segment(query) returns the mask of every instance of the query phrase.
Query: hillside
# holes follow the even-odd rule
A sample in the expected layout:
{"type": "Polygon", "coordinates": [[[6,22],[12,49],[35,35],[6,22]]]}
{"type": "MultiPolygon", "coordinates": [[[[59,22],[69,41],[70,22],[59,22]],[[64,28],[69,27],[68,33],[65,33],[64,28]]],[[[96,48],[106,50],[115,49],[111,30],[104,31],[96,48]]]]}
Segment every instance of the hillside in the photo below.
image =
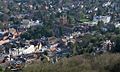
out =
{"type": "Polygon", "coordinates": [[[69,59],[62,59],[64,60],[56,64],[51,64],[45,63],[43,64],[39,63],[31,65],[24,69],[24,72],[120,72],[120,54],[102,54],[104,55],[95,56],[95,57],[88,55],[80,56],[76,56],[69,59]]]}

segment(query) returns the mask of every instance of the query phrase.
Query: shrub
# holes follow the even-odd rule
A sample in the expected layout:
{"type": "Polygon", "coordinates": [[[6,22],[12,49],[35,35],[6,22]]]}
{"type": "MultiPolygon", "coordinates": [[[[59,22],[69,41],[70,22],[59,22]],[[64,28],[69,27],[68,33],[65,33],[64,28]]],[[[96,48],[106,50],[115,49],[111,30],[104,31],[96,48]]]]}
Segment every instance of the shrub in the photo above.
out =
{"type": "Polygon", "coordinates": [[[30,65],[24,69],[24,72],[120,72],[120,55],[118,54],[110,54],[109,53],[105,54],[96,56],[95,57],[87,54],[86,55],[78,56],[73,57],[68,59],[64,59],[58,63],[55,64],[43,63],[34,64],[30,65]]]}

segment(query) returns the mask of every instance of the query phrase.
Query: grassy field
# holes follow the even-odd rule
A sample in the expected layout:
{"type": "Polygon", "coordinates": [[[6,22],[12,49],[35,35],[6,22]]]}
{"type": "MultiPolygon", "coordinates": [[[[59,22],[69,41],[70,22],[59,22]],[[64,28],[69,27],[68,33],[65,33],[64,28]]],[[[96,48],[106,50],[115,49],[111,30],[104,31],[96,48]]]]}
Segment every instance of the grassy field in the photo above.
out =
{"type": "Polygon", "coordinates": [[[76,56],[68,59],[64,59],[60,62],[56,64],[42,63],[37,63],[30,65],[24,69],[24,72],[120,72],[120,54],[105,54],[97,56],[94,57],[86,54],[87,55],[80,56],[76,56]]]}

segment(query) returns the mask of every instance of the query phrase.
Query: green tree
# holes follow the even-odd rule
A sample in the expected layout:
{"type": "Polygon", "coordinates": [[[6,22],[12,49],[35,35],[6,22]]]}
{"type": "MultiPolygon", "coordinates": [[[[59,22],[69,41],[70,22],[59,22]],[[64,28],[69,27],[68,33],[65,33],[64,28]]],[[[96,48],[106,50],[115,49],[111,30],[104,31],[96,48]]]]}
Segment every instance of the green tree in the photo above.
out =
{"type": "Polygon", "coordinates": [[[4,28],[3,24],[0,24],[0,29],[3,29],[4,28]]]}
{"type": "Polygon", "coordinates": [[[74,16],[68,15],[68,18],[69,24],[73,24],[74,25],[75,24],[75,20],[74,16]]]}
{"type": "Polygon", "coordinates": [[[3,70],[1,66],[0,67],[0,72],[3,72],[3,70]]]}
{"type": "Polygon", "coordinates": [[[102,21],[98,21],[98,25],[96,26],[100,27],[104,26],[104,22],[102,21]]]}

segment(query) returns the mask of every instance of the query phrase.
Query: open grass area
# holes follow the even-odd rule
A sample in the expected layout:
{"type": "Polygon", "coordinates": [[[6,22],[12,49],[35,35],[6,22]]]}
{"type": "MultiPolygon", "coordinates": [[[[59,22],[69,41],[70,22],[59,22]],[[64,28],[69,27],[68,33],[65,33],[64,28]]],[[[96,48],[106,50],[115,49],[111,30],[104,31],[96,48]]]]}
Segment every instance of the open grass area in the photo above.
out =
{"type": "Polygon", "coordinates": [[[90,20],[88,19],[82,19],[79,21],[84,22],[90,22],[90,20]]]}
{"type": "Polygon", "coordinates": [[[24,72],[120,72],[120,54],[107,54],[109,53],[97,56],[94,57],[89,55],[77,56],[67,59],[64,59],[60,62],[56,64],[42,63],[38,63],[30,65],[24,69],[24,72]]]}

